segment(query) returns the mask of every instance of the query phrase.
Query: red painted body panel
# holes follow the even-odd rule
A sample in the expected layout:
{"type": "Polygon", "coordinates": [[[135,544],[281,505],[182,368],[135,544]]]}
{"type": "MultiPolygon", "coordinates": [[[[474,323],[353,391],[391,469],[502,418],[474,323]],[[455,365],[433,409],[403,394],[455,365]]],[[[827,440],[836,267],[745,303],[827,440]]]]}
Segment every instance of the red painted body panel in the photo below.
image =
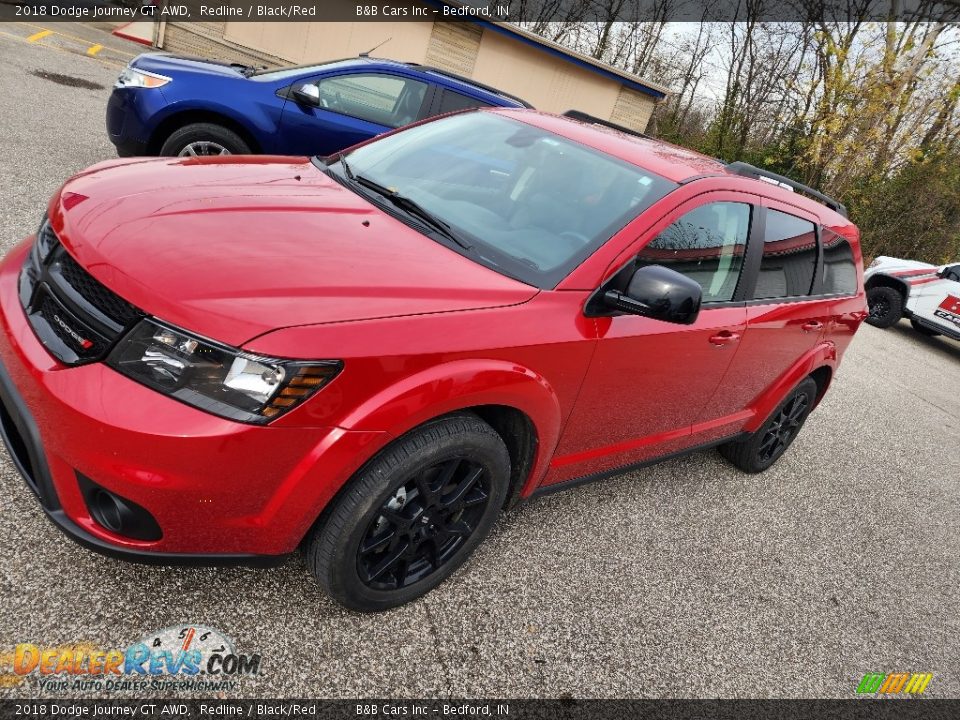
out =
{"type": "Polygon", "coordinates": [[[724,330],[743,333],[746,325],[744,307],[731,307],[701,312],[694,325],[680,326],[637,316],[598,318],[599,341],[578,401],[569,423],[570,431],[564,434],[546,482],[554,483],[608,469],[610,456],[619,456],[622,464],[639,462],[697,444],[691,429],[725,375],[736,348],[719,347],[710,343],[709,338],[724,330]]]}
{"type": "Polygon", "coordinates": [[[631,135],[601,126],[587,125],[567,117],[520,109],[499,109],[492,111],[549,131],[635,164],[673,181],[683,181],[693,176],[722,174],[729,175],[724,164],[720,161],[692,150],[658,140],[631,135]]]}
{"type": "Polygon", "coordinates": [[[515,116],[678,180],[709,173],[671,192],[619,232],[551,290],[538,290],[474,263],[415,231],[329,179],[305,159],[268,157],[197,160],[159,159],[103,163],[70,180],[50,204],[51,221],[64,246],[97,280],[146,312],[199,334],[271,357],[342,360],[343,372],[309,401],[266,426],[243,425],[210,415],[129,380],[102,363],[66,368],[49,356],[27,322],[17,296],[17,279],[28,245],[19,246],[0,263],[0,359],[37,423],[57,493],[68,516],[85,531],[114,545],[155,552],[280,554],[294,549],[324,507],[359,468],[392,440],[431,418],[465,408],[500,405],[524,412],[536,432],[535,456],[520,495],[528,496],[538,487],[615,468],[756,429],[798,380],[824,366],[832,372],[866,313],[862,291],[854,297],[706,307],[692,326],[675,325],[637,316],[587,318],[583,310],[591,293],[679,215],[710,199],[760,202],[809,217],[851,240],[863,284],[857,228],[831,210],[774,186],[727,174],[718,162],[682,149],[589,128],[562,118],[508,110],[515,116]],[[164,531],[160,541],[135,541],[112,534],[91,519],[78,489],[75,470],[151,511],[164,531]],[[724,331],[736,338],[723,346],[710,341],[724,331]]]}
{"type": "Polygon", "coordinates": [[[366,457],[391,439],[382,433],[325,428],[258,427],[231,422],[174,401],[97,363],[64,371],[36,339],[16,298],[16,277],[27,248],[22,244],[0,265],[0,358],[41,430],[41,435],[57,494],[68,516],[88,532],[122,547],[177,553],[233,553],[278,554],[292,551],[316,516],[315,509],[330,498],[325,490],[346,480],[366,457]],[[140,542],[109,533],[91,519],[79,491],[74,470],[150,510],[165,533],[160,542],[140,542]],[[324,463],[312,462],[322,454],[324,463]]]}
{"type": "Polygon", "coordinates": [[[306,158],[238,157],[226,163],[200,158],[139,160],[120,166],[113,162],[94,167],[66,183],[49,210],[53,226],[65,247],[92,275],[122,297],[151,314],[197,333],[236,345],[277,327],[494,307],[522,302],[536,294],[536,289],[500,275],[449,250],[387,214],[318,171],[306,158]]]}

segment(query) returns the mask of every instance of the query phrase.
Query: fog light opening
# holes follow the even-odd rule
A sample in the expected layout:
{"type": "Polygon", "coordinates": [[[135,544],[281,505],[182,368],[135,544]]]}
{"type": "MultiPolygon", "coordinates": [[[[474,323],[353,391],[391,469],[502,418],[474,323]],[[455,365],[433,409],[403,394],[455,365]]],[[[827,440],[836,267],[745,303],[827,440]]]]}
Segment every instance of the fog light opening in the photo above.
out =
{"type": "Polygon", "coordinates": [[[94,492],[90,506],[91,512],[93,519],[110,531],[122,534],[123,523],[121,510],[115,498],[109,492],[99,489],[94,492]]]}
{"type": "Polygon", "coordinates": [[[78,483],[85,500],[90,518],[101,527],[112,533],[136,540],[149,541],[159,541],[163,534],[155,518],[144,508],[131,500],[106,489],[80,473],[76,472],[78,483]]]}

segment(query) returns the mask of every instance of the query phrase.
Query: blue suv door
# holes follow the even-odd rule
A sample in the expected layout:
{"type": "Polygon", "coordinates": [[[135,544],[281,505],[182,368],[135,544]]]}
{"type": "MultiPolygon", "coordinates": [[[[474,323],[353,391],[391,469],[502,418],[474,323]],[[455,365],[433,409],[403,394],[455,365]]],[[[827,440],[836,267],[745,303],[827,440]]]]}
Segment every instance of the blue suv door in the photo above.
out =
{"type": "Polygon", "coordinates": [[[422,118],[432,99],[432,86],[424,81],[397,74],[368,70],[326,75],[306,81],[299,81],[291,87],[301,87],[305,82],[315,84],[319,93],[319,107],[298,102],[290,92],[283,111],[277,149],[281,153],[299,155],[327,155],[394,128],[403,126],[422,118]]]}

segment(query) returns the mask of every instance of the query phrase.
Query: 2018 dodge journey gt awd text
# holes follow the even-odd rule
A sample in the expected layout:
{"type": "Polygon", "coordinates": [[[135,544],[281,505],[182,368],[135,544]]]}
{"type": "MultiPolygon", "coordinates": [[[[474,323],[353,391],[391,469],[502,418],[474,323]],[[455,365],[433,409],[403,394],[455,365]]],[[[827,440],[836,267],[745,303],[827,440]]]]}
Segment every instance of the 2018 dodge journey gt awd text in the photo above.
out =
{"type": "Polygon", "coordinates": [[[9,452],[50,518],[67,534],[90,548],[123,558],[160,563],[270,563],[300,548],[326,592],[349,607],[374,611],[410,601],[448,577],[486,536],[500,511],[523,498],[709,444],[746,472],[761,472],[780,458],[826,391],[848,344],[866,314],[858,234],[841,205],[812,190],[739,163],[728,165],[686,150],[590,123],[524,110],[472,110],[422,122],[324,159],[249,156],[117,160],[97,165],[69,180],[53,198],[37,233],[10,252],[0,267],[0,424],[9,452]]]}

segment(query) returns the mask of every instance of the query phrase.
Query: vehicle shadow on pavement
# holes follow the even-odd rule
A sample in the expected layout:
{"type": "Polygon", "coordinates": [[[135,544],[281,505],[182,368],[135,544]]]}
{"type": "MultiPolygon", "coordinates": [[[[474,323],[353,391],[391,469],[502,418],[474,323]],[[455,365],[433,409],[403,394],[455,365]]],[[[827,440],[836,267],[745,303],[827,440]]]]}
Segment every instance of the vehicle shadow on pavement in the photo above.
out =
{"type": "Polygon", "coordinates": [[[949,358],[960,361],[960,343],[944,336],[927,336],[913,329],[907,320],[901,320],[886,331],[892,332],[909,341],[920,345],[949,358]]]}

